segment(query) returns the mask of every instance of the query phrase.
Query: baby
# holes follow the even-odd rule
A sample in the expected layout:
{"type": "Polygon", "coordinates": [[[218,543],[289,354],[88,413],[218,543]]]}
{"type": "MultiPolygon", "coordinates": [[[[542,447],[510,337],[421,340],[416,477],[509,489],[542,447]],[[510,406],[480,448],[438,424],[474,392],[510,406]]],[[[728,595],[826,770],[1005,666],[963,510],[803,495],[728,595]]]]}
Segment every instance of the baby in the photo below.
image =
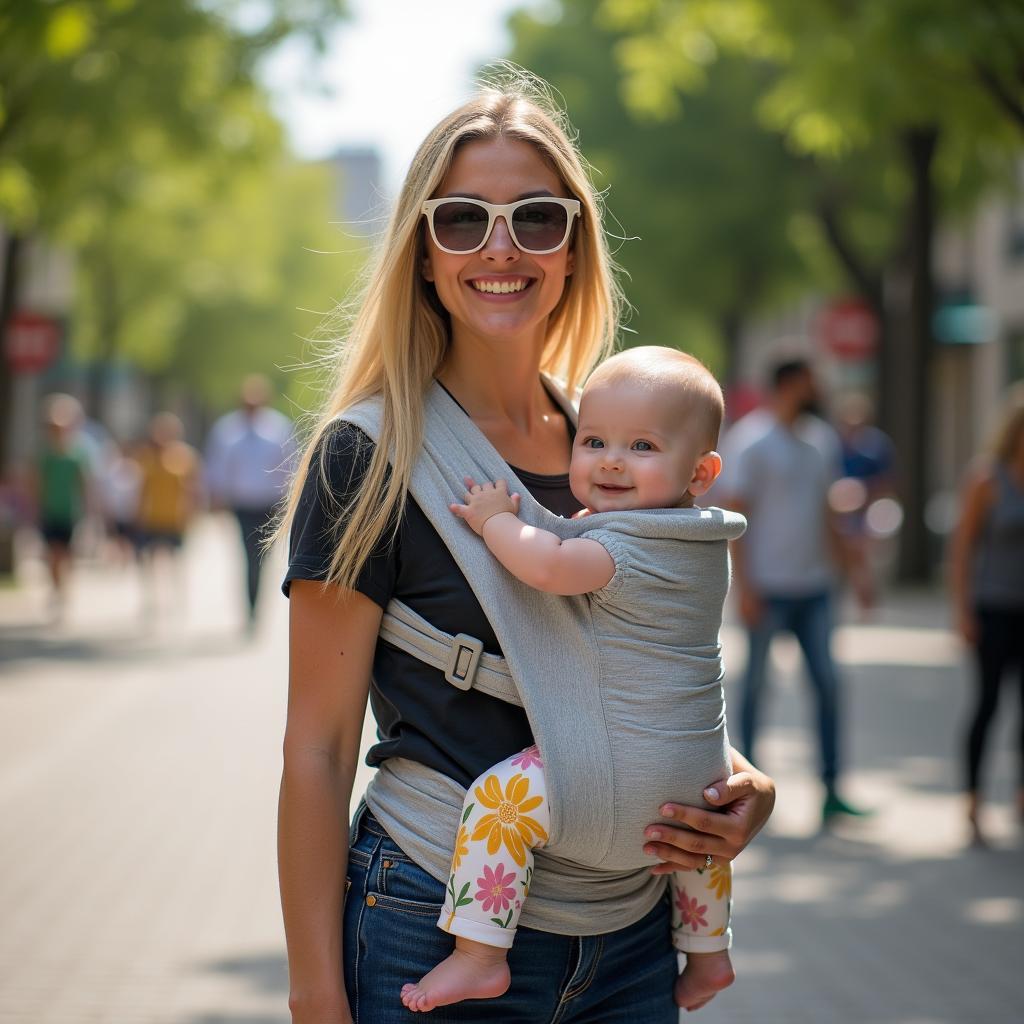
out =
{"type": "MultiPolygon", "coordinates": [[[[593,372],[583,393],[570,470],[570,490],[585,507],[578,517],[603,512],[688,508],[711,487],[722,467],[715,448],[724,407],[718,381],[696,359],[672,349],[642,346],[613,356],[593,372]]],[[[510,986],[506,957],[532,877],[533,849],[545,844],[550,821],[541,752],[534,746],[483,773],[466,795],[440,927],[456,936],[454,952],[417,983],[404,985],[400,998],[410,1011],[424,1011],[466,999],[497,997],[510,986]]],[[[468,523],[507,570],[532,588],[563,595],[586,595],[630,621],[643,623],[659,615],[645,598],[657,584],[636,570],[643,559],[631,559],[628,587],[614,581],[618,562],[630,557],[630,546],[651,543],[636,535],[607,537],[614,527],[594,531],[603,541],[586,536],[567,540],[518,520],[519,495],[509,494],[505,480],[479,485],[468,479],[464,504],[451,505],[452,512],[468,523]]],[[[735,979],[729,956],[731,872],[728,863],[718,864],[709,856],[702,870],[670,874],[673,943],[688,959],[674,990],[678,1006],[697,1009],[735,979]]],[[[720,685],[701,710],[703,726],[725,720],[720,685]]],[[[709,588],[702,602],[713,605],[714,643],[721,620],[721,593],[709,588]]],[[[641,709],[649,692],[638,689],[634,700],[641,709]]],[[[657,566],[662,595],[667,567],[657,566]]],[[[672,692],[671,700],[687,701],[688,694],[672,692]]]]}

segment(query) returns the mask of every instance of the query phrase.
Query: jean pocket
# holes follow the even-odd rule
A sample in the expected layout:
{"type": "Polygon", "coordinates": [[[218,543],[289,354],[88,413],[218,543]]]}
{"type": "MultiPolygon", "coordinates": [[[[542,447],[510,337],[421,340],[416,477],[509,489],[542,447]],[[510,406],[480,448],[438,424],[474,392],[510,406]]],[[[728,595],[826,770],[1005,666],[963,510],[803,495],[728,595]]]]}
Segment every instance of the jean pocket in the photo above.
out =
{"type": "Polygon", "coordinates": [[[387,850],[382,850],[377,875],[377,897],[378,905],[408,913],[439,916],[444,899],[444,884],[438,881],[404,855],[391,856],[387,850]]]}

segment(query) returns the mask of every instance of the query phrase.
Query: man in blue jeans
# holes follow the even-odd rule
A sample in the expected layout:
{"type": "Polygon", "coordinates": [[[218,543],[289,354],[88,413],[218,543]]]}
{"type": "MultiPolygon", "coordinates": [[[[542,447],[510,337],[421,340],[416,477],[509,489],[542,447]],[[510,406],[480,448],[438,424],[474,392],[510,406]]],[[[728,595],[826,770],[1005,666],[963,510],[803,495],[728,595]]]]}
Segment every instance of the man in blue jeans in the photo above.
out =
{"type": "Polygon", "coordinates": [[[749,655],[740,700],[741,747],[752,760],[760,702],[765,687],[767,659],[772,636],[781,629],[792,632],[800,645],[815,693],[824,795],[822,815],[825,824],[837,814],[859,814],[836,790],[840,767],[839,746],[840,680],[831,654],[832,594],[836,584],[836,570],[845,570],[863,607],[872,602],[869,574],[859,552],[843,540],[828,502],[829,488],[843,474],[840,438],[817,414],[817,387],[810,365],[799,359],[778,364],[771,375],[769,403],[738,421],[724,439],[724,471],[715,489],[715,502],[743,513],[749,521],[747,533],[732,545],[734,581],[742,618],[748,629],[749,655]]]}

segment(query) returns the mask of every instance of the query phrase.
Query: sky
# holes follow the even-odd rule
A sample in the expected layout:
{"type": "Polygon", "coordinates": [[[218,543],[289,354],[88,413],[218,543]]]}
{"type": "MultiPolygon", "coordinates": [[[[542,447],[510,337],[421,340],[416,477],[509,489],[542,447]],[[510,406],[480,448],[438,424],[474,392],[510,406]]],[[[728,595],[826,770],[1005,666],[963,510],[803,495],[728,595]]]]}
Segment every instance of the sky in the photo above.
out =
{"type": "Polygon", "coordinates": [[[473,72],[484,62],[504,56],[510,43],[505,24],[508,14],[518,8],[538,6],[533,0],[386,0],[349,0],[351,17],[333,33],[327,55],[313,75],[331,90],[327,96],[312,89],[310,53],[297,44],[286,44],[265,66],[262,77],[272,92],[275,110],[285,123],[294,152],[310,160],[327,156],[342,146],[368,145],[378,149],[384,162],[384,188],[393,196],[415,150],[432,125],[471,94],[473,72]]]}

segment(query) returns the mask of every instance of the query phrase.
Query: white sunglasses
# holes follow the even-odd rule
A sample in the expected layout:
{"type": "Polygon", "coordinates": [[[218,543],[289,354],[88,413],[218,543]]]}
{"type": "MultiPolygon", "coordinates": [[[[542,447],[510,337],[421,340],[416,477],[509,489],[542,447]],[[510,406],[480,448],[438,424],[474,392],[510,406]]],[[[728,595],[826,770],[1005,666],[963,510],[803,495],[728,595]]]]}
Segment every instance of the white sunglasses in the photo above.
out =
{"type": "Polygon", "coordinates": [[[575,218],[581,215],[580,200],[554,197],[528,198],[508,204],[493,204],[477,199],[455,197],[428,200],[423,203],[422,212],[426,217],[431,235],[438,248],[447,253],[463,255],[477,252],[486,244],[498,217],[503,217],[513,242],[521,251],[535,255],[549,254],[561,248],[568,240],[575,218]]]}

